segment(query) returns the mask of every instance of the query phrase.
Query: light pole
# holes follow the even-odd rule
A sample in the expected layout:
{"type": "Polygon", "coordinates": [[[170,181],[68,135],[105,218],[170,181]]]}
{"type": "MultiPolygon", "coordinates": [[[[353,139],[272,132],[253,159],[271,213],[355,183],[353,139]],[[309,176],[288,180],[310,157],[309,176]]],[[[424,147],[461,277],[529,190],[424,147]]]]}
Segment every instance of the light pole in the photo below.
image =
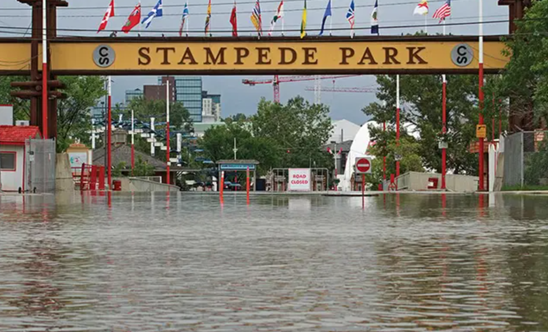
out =
{"type": "Polygon", "coordinates": [[[170,179],[170,163],[171,165],[170,158],[170,96],[169,89],[170,91],[169,75],[166,80],[166,126],[167,154],[167,164],[166,168],[167,172],[167,185],[171,184],[170,179]]]}

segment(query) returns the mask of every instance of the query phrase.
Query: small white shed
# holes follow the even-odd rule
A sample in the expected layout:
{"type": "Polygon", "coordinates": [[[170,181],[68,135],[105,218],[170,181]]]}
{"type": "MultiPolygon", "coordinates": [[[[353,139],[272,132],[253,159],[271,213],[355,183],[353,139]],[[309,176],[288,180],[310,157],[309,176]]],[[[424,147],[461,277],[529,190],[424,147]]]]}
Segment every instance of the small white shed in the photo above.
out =
{"type": "Polygon", "coordinates": [[[0,125],[0,190],[5,191],[25,191],[26,158],[25,143],[27,139],[32,139],[41,138],[39,128],[35,126],[6,126],[0,125]]]}

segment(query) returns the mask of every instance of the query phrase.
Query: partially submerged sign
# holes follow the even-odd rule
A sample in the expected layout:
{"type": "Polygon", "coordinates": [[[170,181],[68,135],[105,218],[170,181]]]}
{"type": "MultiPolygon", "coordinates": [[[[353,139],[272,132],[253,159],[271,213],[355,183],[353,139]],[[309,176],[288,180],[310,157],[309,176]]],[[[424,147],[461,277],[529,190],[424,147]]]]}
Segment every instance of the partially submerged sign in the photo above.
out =
{"type": "Polygon", "coordinates": [[[311,176],[311,169],[289,169],[289,176],[288,191],[294,191],[307,192],[311,190],[311,183],[312,185],[311,176]]]}

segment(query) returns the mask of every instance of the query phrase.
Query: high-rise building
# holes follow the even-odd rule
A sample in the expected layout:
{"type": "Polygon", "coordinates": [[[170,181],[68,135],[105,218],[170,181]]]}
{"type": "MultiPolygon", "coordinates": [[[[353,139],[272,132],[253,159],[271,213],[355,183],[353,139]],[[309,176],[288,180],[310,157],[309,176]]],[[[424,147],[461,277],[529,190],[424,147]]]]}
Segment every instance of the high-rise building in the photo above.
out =
{"type": "Polygon", "coordinates": [[[221,118],[221,95],[217,94],[213,95],[214,94],[208,94],[208,92],[203,90],[202,95],[202,101],[203,107],[202,118],[202,122],[206,123],[219,122],[221,118]]]}
{"type": "MultiPolygon", "coordinates": [[[[199,76],[174,76],[174,87],[175,101],[182,102],[184,106],[188,111],[193,122],[202,122],[202,112],[203,108],[202,99],[202,78],[199,76]]],[[[163,84],[167,78],[159,76],[158,83],[163,84]]]]}
{"type": "Polygon", "coordinates": [[[129,105],[130,101],[137,98],[143,97],[143,91],[140,89],[136,89],[134,90],[126,90],[125,95],[125,104],[128,105],[129,105]]]}

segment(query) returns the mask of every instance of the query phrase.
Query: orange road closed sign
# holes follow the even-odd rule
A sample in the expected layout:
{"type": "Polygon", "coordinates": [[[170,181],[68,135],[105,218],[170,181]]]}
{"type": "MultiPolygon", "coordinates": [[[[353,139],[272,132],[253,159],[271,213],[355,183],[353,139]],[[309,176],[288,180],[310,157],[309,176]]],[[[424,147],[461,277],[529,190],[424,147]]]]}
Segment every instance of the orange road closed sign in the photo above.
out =
{"type": "Polygon", "coordinates": [[[356,170],[356,174],[371,174],[372,170],[371,169],[372,162],[371,164],[371,158],[365,157],[361,157],[356,159],[355,166],[356,170]]]}

